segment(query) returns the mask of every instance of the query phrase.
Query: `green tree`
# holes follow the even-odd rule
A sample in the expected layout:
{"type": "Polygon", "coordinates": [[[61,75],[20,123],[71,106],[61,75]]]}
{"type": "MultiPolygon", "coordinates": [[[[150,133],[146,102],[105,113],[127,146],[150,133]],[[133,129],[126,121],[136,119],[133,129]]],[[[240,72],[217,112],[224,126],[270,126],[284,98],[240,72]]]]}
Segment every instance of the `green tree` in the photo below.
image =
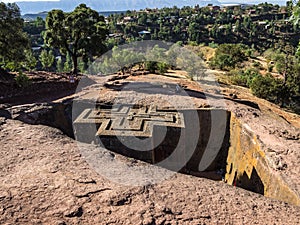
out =
{"type": "Polygon", "coordinates": [[[245,52],[246,49],[247,51],[247,47],[243,45],[239,44],[223,44],[219,45],[215,53],[215,55],[213,59],[212,58],[211,66],[214,67],[224,70],[235,68],[237,65],[247,59],[245,52]]]}
{"type": "Polygon", "coordinates": [[[142,64],[144,61],[144,56],[142,53],[138,52],[133,49],[123,49],[116,46],[112,48],[111,55],[112,56],[107,56],[102,59],[101,63],[96,63],[95,65],[91,65],[89,68],[89,72],[94,73],[99,71],[103,74],[110,74],[115,73],[119,71],[121,71],[123,75],[128,72],[128,73],[132,73],[132,68],[136,65],[142,64]],[[99,68],[94,68],[98,66],[99,64],[99,68]]]}
{"type": "Polygon", "coordinates": [[[63,72],[64,70],[64,65],[61,57],[59,58],[58,59],[56,63],[56,71],[59,72],[63,72]]]}
{"type": "Polygon", "coordinates": [[[297,47],[296,52],[295,54],[298,59],[300,59],[300,41],[297,47]]]}
{"type": "MultiPolygon", "coordinates": [[[[299,27],[300,23],[300,1],[298,1],[298,3],[294,6],[293,13],[290,19],[294,24],[295,29],[296,31],[299,27]]],[[[298,56],[299,58],[300,54],[300,41],[299,39],[298,49],[297,47],[296,56],[298,56]]]]}
{"type": "Polygon", "coordinates": [[[247,87],[251,87],[250,86],[252,82],[255,77],[260,76],[258,70],[254,69],[245,69],[247,70],[241,69],[243,70],[237,70],[239,71],[234,70],[229,73],[231,75],[230,78],[231,83],[235,84],[236,85],[247,87]]]}
{"type": "Polygon", "coordinates": [[[186,71],[191,79],[195,79],[198,80],[204,77],[205,75],[205,66],[203,60],[196,54],[185,48],[181,48],[179,54],[177,54],[176,59],[176,67],[180,68],[186,71]]]}
{"type": "Polygon", "coordinates": [[[43,68],[47,70],[49,70],[53,64],[55,59],[54,55],[53,54],[52,50],[48,51],[47,50],[43,50],[41,53],[39,58],[43,68]]]}
{"type": "Polygon", "coordinates": [[[45,21],[40,17],[37,17],[35,21],[34,22],[36,27],[43,27],[44,29],[45,25],[45,21]]]}
{"type": "Polygon", "coordinates": [[[154,73],[159,72],[157,73],[163,74],[168,71],[166,70],[171,67],[169,65],[170,60],[166,51],[166,49],[162,48],[161,48],[157,45],[156,44],[153,48],[149,49],[146,53],[146,59],[148,60],[145,64],[145,69],[149,71],[150,73],[154,73]]]}
{"type": "Polygon", "coordinates": [[[98,12],[88,7],[84,4],[80,4],[80,5],[76,7],[74,11],[69,13],[65,13],[60,10],[53,10],[49,12],[46,21],[46,31],[44,35],[44,39],[46,44],[53,47],[59,48],[64,55],[67,51],[69,53],[73,62],[73,73],[76,74],[78,73],[78,57],[85,55],[98,55],[104,52],[105,49],[104,42],[108,34],[108,30],[105,23],[104,17],[100,16],[98,12]]]}
{"type": "Polygon", "coordinates": [[[145,13],[143,13],[139,15],[138,22],[139,25],[146,25],[147,19],[147,14],[145,13]]]}
{"type": "Polygon", "coordinates": [[[243,23],[242,24],[245,29],[249,29],[251,25],[251,21],[252,22],[250,17],[249,16],[245,16],[243,20],[243,23]]]}
{"type": "Polygon", "coordinates": [[[240,20],[238,20],[240,19],[236,20],[235,27],[235,31],[239,34],[241,32],[241,28],[242,28],[240,20]]]}
{"type": "Polygon", "coordinates": [[[73,66],[71,57],[70,56],[69,51],[66,55],[66,60],[64,64],[63,71],[66,72],[70,72],[73,66]]]}
{"type": "Polygon", "coordinates": [[[25,53],[26,57],[25,61],[25,65],[26,69],[32,70],[33,68],[34,70],[37,64],[37,60],[33,54],[31,50],[26,50],[25,53]]]}
{"type": "Polygon", "coordinates": [[[151,73],[155,73],[157,68],[157,62],[152,61],[148,61],[146,62],[145,63],[145,70],[149,71],[151,73]]]}
{"type": "Polygon", "coordinates": [[[197,28],[197,23],[193,22],[191,22],[188,27],[189,42],[190,41],[195,41],[197,40],[197,36],[196,36],[199,31],[198,26],[197,28]]]}
{"type": "Polygon", "coordinates": [[[261,75],[254,77],[254,78],[251,83],[250,86],[252,93],[258,97],[266,99],[270,101],[276,102],[277,91],[275,87],[281,82],[279,79],[276,79],[271,76],[272,75],[262,76],[261,75]]]}
{"type": "Polygon", "coordinates": [[[112,50],[112,54],[111,63],[115,65],[116,67],[122,71],[122,74],[124,74],[128,71],[130,73],[131,73],[132,67],[136,64],[143,61],[144,57],[140,54],[134,51],[132,51],[128,49],[122,49],[115,46],[112,50]]]}
{"type": "Polygon", "coordinates": [[[163,62],[159,62],[158,64],[157,62],[157,67],[159,74],[163,74],[166,73],[169,67],[169,65],[167,63],[163,62]]]}
{"type": "Polygon", "coordinates": [[[28,76],[25,74],[20,70],[18,73],[18,74],[15,78],[16,83],[18,86],[23,88],[29,86],[31,82],[28,76]]]}
{"type": "Polygon", "coordinates": [[[25,60],[25,52],[24,50],[29,48],[29,41],[27,35],[23,31],[23,21],[21,18],[20,11],[18,7],[15,3],[10,4],[10,3],[6,4],[2,2],[0,4],[0,57],[1,67],[5,67],[8,65],[6,64],[15,65],[10,68],[17,67],[21,61],[25,60]]]}
{"type": "Polygon", "coordinates": [[[293,11],[293,13],[290,19],[291,19],[291,21],[298,26],[299,26],[300,22],[300,1],[298,1],[298,3],[294,6],[293,11]]]}

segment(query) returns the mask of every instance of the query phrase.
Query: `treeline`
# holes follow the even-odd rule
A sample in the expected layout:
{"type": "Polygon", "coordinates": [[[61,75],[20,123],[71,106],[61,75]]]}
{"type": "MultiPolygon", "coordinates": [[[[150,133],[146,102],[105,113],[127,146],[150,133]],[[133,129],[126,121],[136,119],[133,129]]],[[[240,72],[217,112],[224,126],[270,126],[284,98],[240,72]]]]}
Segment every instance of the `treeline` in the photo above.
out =
{"type": "Polygon", "coordinates": [[[79,5],[73,12],[67,13],[60,10],[53,10],[49,12],[45,22],[40,17],[35,21],[26,24],[21,18],[19,7],[14,3],[0,3],[0,68],[2,72],[6,70],[22,72],[24,70],[44,69],[50,71],[60,71],[70,72],[72,69],[72,74],[77,74],[80,67],[83,72],[88,66],[89,62],[107,50],[105,42],[108,36],[108,29],[105,22],[104,17],[99,15],[99,13],[83,4],[79,5]]]}
{"type": "MultiPolygon", "coordinates": [[[[79,72],[85,72],[96,58],[112,48],[112,59],[104,58],[100,68],[103,73],[109,72],[113,65],[123,73],[130,72],[135,65],[151,72],[163,73],[168,69],[175,65],[182,69],[187,70],[191,77],[199,76],[196,67],[197,57],[190,57],[187,53],[185,57],[192,63],[186,63],[181,58],[181,63],[177,64],[180,59],[172,62],[175,46],[209,46],[216,49],[214,57],[207,62],[211,68],[228,71],[231,81],[236,84],[248,87],[258,96],[284,106],[290,106],[299,100],[299,61],[300,55],[299,34],[300,2],[295,6],[289,1],[285,7],[265,3],[248,8],[237,7],[222,9],[214,6],[198,7],[169,8],[138,11],[129,11],[125,14],[115,14],[105,18],[95,11],[83,4],[79,5],[73,12],[66,13],[60,10],[53,10],[49,12],[45,22],[40,17],[33,21],[24,23],[21,17],[19,8],[15,3],[10,4],[0,3],[0,72],[9,71],[18,71],[20,75],[19,80],[26,80],[22,74],[24,70],[42,70],[61,72],[71,72],[75,75],[79,72]],[[166,51],[156,46],[153,51],[147,51],[148,56],[155,55],[152,60],[137,53],[131,53],[118,49],[118,45],[146,39],[176,42],[174,48],[166,51]],[[258,63],[252,65],[250,69],[244,69],[243,63],[257,57],[258,53],[268,60],[268,74],[261,74],[258,63]],[[279,73],[281,77],[275,78],[271,72],[279,73]],[[131,64],[137,57],[141,62],[131,64]]],[[[204,56],[199,52],[198,57],[204,56]]]]}
{"type": "MultiPolygon", "coordinates": [[[[285,45],[291,45],[296,49],[299,38],[299,27],[289,20],[293,10],[292,2],[287,2],[287,6],[280,6],[265,3],[249,7],[236,6],[222,9],[216,6],[198,7],[200,6],[178,8],[148,9],[141,11],[129,11],[125,14],[114,14],[105,19],[95,11],[83,5],[79,6],[71,13],[65,13],[59,10],[54,10],[49,13],[46,20],[38,18],[34,21],[24,23],[20,17],[20,13],[16,4],[1,4],[3,16],[6,12],[11,12],[11,19],[5,18],[2,23],[9,24],[10,30],[3,27],[3,37],[7,32],[15,38],[23,38],[22,43],[29,43],[20,47],[28,49],[23,56],[19,54],[15,57],[10,57],[16,61],[27,58],[22,66],[28,69],[33,69],[66,72],[72,69],[74,73],[85,71],[96,56],[118,45],[146,39],[167,41],[175,43],[179,41],[185,45],[198,45],[203,43],[207,45],[215,43],[243,43],[254,49],[258,49],[262,52],[269,48],[277,49],[285,45]],[[33,47],[30,53],[29,44],[33,47]],[[99,32],[96,36],[94,31],[99,32]]],[[[5,51],[16,49],[18,41],[10,41],[14,46],[9,46],[5,51]]],[[[7,56],[2,54],[6,61],[11,61],[7,56]]],[[[25,52],[19,49],[18,53],[25,52]]]]}
{"type": "Polygon", "coordinates": [[[281,106],[290,108],[299,113],[300,111],[300,58],[298,54],[294,52],[292,47],[286,46],[282,51],[269,49],[262,54],[263,58],[265,61],[267,68],[265,68],[261,64],[256,52],[242,44],[222,44],[216,47],[215,56],[210,61],[210,68],[219,69],[227,72],[230,83],[237,85],[246,87],[251,89],[252,93],[257,96],[268,100],[281,106]]]}
{"type": "Polygon", "coordinates": [[[185,44],[192,42],[196,44],[213,42],[221,44],[224,43],[242,43],[263,50],[274,47],[276,43],[284,37],[285,41],[295,46],[298,42],[299,36],[298,27],[289,21],[293,8],[292,2],[288,1],[286,6],[279,7],[279,6],[266,3],[246,7],[238,6],[221,8],[217,6],[197,7],[184,7],[180,9],[176,7],[159,9],[151,9],[140,11],[129,11],[125,14],[116,14],[112,15],[107,18],[111,36],[109,43],[111,45],[121,44],[135,40],[151,39],[152,40],[163,40],[173,42],[181,41],[185,44]]]}
{"type": "Polygon", "coordinates": [[[203,77],[205,68],[204,62],[200,56],[190,51],[179,43],[171,45],[160,46],[154,42],[150,42],[139,45],[128,45],[126,48],[115,46],[109,54],[105,54],[101,59],[89,67],[89,73],[94,74],[100,73],[103,74],[114,74],[120,71],[123,75],[128,74],[132,74],[133,70],[138,71],[160,74],[166,73],[168,69],[177,69],[179,68],[186,71],[191,79],[203,77]]]}

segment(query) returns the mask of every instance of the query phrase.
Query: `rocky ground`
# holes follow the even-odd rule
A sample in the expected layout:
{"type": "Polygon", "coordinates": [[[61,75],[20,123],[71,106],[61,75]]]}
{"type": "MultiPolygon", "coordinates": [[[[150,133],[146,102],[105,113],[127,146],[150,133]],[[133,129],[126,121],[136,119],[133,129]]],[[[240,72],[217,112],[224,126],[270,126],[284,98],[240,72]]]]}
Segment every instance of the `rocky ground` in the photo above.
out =
{"type": "Polygon", "coordinates": [[[16,78],[17,74],[0,74],[0,104],[19,105],[29,103],[40,103],[50,101],[64,97],[75,93],[76,89],[76,84],[78,84],[78,80],[74,83],[69,83],[69,74],[57,73],[51,73],[42,71],[36,72],[34,71],[25,73],[25,75],[29,77],[29,82],[16,82],[16,78]]]}
{"type": "Polygon", "coordinates": [[[299,207],[289,205],[285,203],[263,197],[263,196],[218,182],[186,175],[176,174],[167,180],[157,184],[146,187],[135,187],[119,185],[100,175],[90,168],[82,156],[75,141],[65,136],[58,130],[40,125],[28,125],[18,121],[6,120],[1,124],[1,142],[0,163],[1,167],[0,206],[0,224],[7,224],[142,224],[292,224],[298,224],[300,216],[299,207]]]}
{"type": "MultiPolygon", "coordinates": [[[[217,181],[180,174],[174,174],[162,182],[144,186],[125,186],[112,181],[113,177],[105,176],[87,163],[89,155],[83,153],[92,152],[95,147],[91,145],[80,145],[57,129],[41,125],[30,125],[10,118],[16,118],[11,113],[12,103],[7,104],[7,95],[2,98],[5,104],[0,111],[0,224],[7,224],[299,224],[300,212],[299,207],[275,200],[217,181]],[[87,148],[90,150],[82,152],[82,148],[87,148]]],[[[247,91],[233,87],[222,87],[217,91],[209,85],[200,87],[190,80],[171,76],[145,75],[147,76],[132,76],[119,80],[115,76],[100,78],[88,78],[89,84],[95,83],[90,87],[83,86],[83,91],[72,96],[66,96],[62,99],[56,98],[55,102],[62,102],[73,98],[94,100],[108,103],[117,98],[121,101],[132,101],[132,93],[139,96],[138,100],[145,104],[156,102],[159,105],[168,105],[173,100],[183,107],[190,97],[175,92],[175,84],[179,83],[192,97],[195,107],[209,107],[209,103],[203,97],[203,90],[212,95],[224,94],[225,99],[214,98],[221,108],[223,103],[254,130],[268,147],[274,168],[287,178],[287,182],[294,185],[294,189],[299,190],[298,176],[299,172],[299,116],[285,112],[270,103],[254,98],[247,91]],[[154,84],[150,88],[144,82],[154,84]],[[127,85],[135,82],[135,86],[127,85]]],[[[130,174],[130,168],[149,165],[101,149],[99,157],[112,162],[121,160],[125,165],[123,169],[115,172],[128,180],[135,179],[130,174]]],[[[19,104],[30,103],[18,95],[19,104]]],[[[55,101],[45,94],[44,101],[55,101]]],[[[32,99],[32,104],[37,99],[32,99]]]]}

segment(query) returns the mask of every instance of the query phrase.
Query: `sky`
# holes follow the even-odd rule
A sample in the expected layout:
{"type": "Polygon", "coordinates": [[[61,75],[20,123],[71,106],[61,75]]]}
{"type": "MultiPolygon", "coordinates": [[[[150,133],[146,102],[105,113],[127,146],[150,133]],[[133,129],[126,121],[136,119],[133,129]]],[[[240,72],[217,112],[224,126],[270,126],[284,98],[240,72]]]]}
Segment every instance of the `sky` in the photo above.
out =
{"type": "MultiPolygon", "coordinates": [[[[17,2],[15,1],[19,2],[32,1],[61,1],[59,0],[0,0],[1,1],[6,3],[11,2],[17,2]]],[[[246,2],[245,0],[219,0],[220,3],[225,2],[240,2],[238,3],[246,2]]],[[[280,2],[284,2],[286,0],[261,0],[261,2],[264,2],[266,1],[271,3],[274,2],[276,3],[280,1],[280,2]]],[[[250,0],[250,2],[260,2],[259,0],[250,0]]],[[[247,2],[249,2],[248,0],[247,2]]],[[[84,0],[83,1],[84,3],[84,0]]]]}
{"type": "Polygon", "coordinates": [[[1,2],[8,3],[18,2],[22,2],[31,1],[31,2],[36,1],[61,1],[59,0],[1,0],[1,2]]]}
{"type": "Polygon", "coordinates": [[[270,3],[282,5],[286,5],[286,0],[99,0],[37,0],[0,0],[0,1],[7,3],[15,2],[19,2],[20,11],[22,15],[30,13],[37,13],[51,10],[52,9],[57,8],[61,9],[65,11],[72,11],[79,2],[88,4],[91,7],[99,11],[114,11],[130,9],[139,9],[147,7],[151,8],[156,7],[169,6],[173,4],[173,3],[181,8],[184,4],[189,5],[201,4],[199,5],[203,6],[209,3],[217,4],[232,3],[239,3],[258,4],[266,1],[270,3]],[[25,3],[30,2],[32,3],[25,3]]]}

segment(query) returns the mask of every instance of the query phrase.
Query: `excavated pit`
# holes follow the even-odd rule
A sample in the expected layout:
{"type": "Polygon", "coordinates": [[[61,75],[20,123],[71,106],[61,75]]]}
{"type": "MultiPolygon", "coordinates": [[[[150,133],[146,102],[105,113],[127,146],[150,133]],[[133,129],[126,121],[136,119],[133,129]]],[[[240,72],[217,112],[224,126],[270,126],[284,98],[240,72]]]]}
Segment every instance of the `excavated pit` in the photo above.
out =
{"type": "MultiPolygon", "coordinates": [[[[19,114],[14,118],[32,124],[42,124],[58,128],[70,137],[75,138],[81,142],[98,144],[114,152],[150,163],[156,164],[169,157],[176,148],[180,146],[180,157],[187,157],[186,163],[181,167],[180,172],[216,180],[223,180],[227,183],[254,192],[295,205],[300,205],[299,196],[287,185],[282,177],[274,173],[263,150],[263,145],[259,139],[247,125],[242,123],[234,114],[228,111],[219,109],[199,109],[195,112],[199,121],[197,134],[192,133],[197,125],[188,118],[193,118],[194,110],[183,110],[179,111],[168,109],[150,108],[146,106],[122,106],[112,109],[111,106],[92,107],[88,104],[84,105],[79,109],[73,110],[73,122],[72,118],[72,100],[62,103],[43,105],[35,109],[19,110],[19,114]],[[122,143],[131,143],[131,138],[146,139],[155,147],[149,151],[139,151],[122,143]],[[156,140],[160,140],[163,127],[166,127],[164,139],[157,145],[156,140]],[[120,126],[124,120],[129,121],[126,126],[120,126]],[[196,134],[197,141],[193,142],[196,134]],[[111,125],[117,121],[118,125],[111,125]],[[192,155],[190,149],[193,149],[192,155]]],[[[176,164],[177,160],[183,160],[173,157],[173,163],[176,164]]],[[[172,166],[166,168],[172,170],[172,166]]]]}

